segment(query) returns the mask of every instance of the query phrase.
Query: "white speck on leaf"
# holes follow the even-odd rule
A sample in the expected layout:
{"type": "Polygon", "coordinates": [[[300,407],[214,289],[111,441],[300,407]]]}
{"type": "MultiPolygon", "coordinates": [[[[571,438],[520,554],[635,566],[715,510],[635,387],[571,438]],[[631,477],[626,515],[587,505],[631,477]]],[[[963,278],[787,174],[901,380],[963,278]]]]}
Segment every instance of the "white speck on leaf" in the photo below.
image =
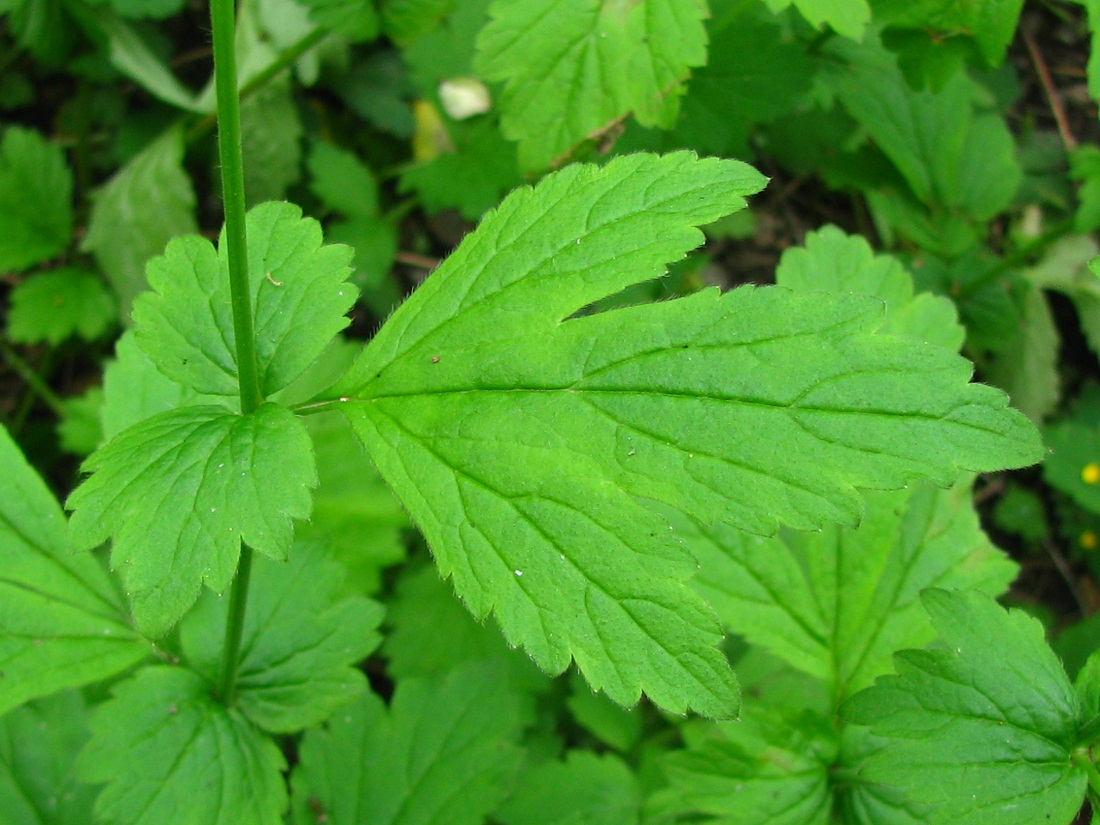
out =
{"type": "Polygon", "coordinates": [[[518,577],[523,575],[523,571],[516,569],[515,571],[514,569],[514,574],[518,577]]]}

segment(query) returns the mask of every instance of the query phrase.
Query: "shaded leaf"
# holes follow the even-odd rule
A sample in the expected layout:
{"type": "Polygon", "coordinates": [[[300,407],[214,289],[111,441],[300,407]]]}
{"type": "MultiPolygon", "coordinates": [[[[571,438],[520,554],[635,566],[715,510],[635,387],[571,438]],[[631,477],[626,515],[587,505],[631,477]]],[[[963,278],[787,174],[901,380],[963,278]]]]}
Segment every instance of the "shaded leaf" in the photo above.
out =
{"type": "Polygon", "coordinates": [[[33,275],[12,290],[7,332],[11,340],[24,343],[47,342],[55,346],[75,334],[89,341],[99,337],[117,317],[115,302],[99,278],[92,273],[73,266],[33,275]]]}
{"type": "Polygon", "coordinates": [[[54,256],[65,249],[72,237],[73,219],[71,203],[73,180],[60,147],[47,141],[35,131],[13,126],[6,129],[0,142],[0,273],[21,270],[54,256]]]}

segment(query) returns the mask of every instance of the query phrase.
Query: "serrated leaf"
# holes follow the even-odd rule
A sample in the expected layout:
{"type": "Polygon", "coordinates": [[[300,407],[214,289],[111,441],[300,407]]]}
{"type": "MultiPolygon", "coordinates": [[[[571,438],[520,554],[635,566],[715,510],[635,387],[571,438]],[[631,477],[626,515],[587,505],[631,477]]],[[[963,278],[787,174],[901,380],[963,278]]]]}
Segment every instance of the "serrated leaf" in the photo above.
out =
{"type": "Polygon", "coordinates": [[[848,236],[833,225],[807,235],[804,246],[785,251],[776,270],[776,284],[800,291],[816,291],[873,295],[886,303],[886,318],[881,331],[889,334],[913,337],[956,351],[961,348],[966,332],[956,319],[954,304],[948,299],[927,294],[915,296],[912,278],[898,260],[888,255],[875,255],[866,241],[858,236],[848,236]]]}
{"type": "MultiPolygon", "coordinates": [[[[333,598],[344,574],[340,566],[328,559],[326,547],[317,542],[297,542],[285,563],[258,557],[253,562],[249,600],[241,642],[242,657],[239,664],[236,707],[257,726],[272,733],[289,733],[324,722],[335,708],[350,701],[367,685],[363,673],[353,666],[367,657],[382,639],[376,631],[383,612],[380,604],[361,597],[333,598]]],[[[181,643],[188,662],[214,684],[218,678],[224,630],[228,625],[228,600],[207,591],[180,625],[181,643]]]]}
{"type": "Polygon", "coordinates": [[[45,696],[62,689],[105,679],[132,666],[150,653],[149,645],[129,626],[124,605],[117,589],[95,557],[72,555],[65,533],[65,518],[52,494],[24,458],[4,428],[0,427],[0,714],[34,697],[45,696]]]}
{"type": "Polygon", "coordinates": [[[77,781],[74,774],[74,764],[79,750],[89,737],[85,729],[87,710],[80,692],[73,690],[31,703],[4,715],[0,721],[0,820],[6,825],[92,825],[91,813],[97,790],[77,781]]]}
{"type": "Polygon", "coordinates": [[[310,513],[310,490],[317,482],[309,437],[299,420],[289,410],[274,404],[264,404],[253,414],[245,417],[216,406],[186,407],[149,418],[118,435],[86,460],[81,469],[92,474],[71,494],[65,506],[73,511],[69,531],[76,549],[89,549],[112,537],[112,565],[124,582],[138,626],[149,636],[161,636],[195,603],[203,583],[219,594],[227,588],[235,572],[242,541],[272,559],[286,559],[292,540],[292,518],[305,519],[310,513]]]}
{"type": "Polygon", "coordinates": [[[1016,577],[1016,567],[998,552],[981,529],[971,502],[971,486],[967,481],[946,492],[921,485],[899,492],[866,492],[867,510],[858,529],[829,527],[815,534],[789,532],[774,538],[760,538],[727,528],[700,529],[689,524],[676,524],[700,565],[695,587],[718,612],[726,626],[802,670],[826,682],[836,696],[846,696],[870,684],[874,678],[890,670],[892,653],[902,648],[924,645],[935,636],[917,597],[921,590],[930,586],[969,587],[997,596],[1016,577]]]}
{"type": "Polygon", "coordinates": [[[145,266],[151,257],[162,252],[170,238],[199,231],[194,215],[196,198],[190,179],[183,168],[184,141],[182,129],[172,128],[124,165],[96,194],[82,248],[93,254],[99,267],[109,280],[118,299],[121,316],[127,318],[133,298],[146,289],[145,266]]]}
{"type": "Polygon", "coordinates": [[[931,650],[904,650],[894,658],[899,675],[882,677],[870,688],[853,697],[845,707],[845,717],[896,741],[867,762],[861,774],[867,779],[904,789],[909,797],[931,807],[924,822],[958,825],[1032,825],[1038,822],[1065,825],[1074,819],[1083,801],[1087,784],[1086,771],[1072,760],[1082,713],[1081,703],[1055,655],[1046,644],[1041,623],[1019,610],[1005,611],[986,595],[934,589],[921,595],[943,644],[931,650]]]}
{"type": "MultiPolygon", "coordinates": [[[[249,211],[247,220],[249,266],[261,390],[266,396],[290,384],[317,358],[333,337],[349,323],[344,314],[355,301],[355,288],[348,284],[350,248],[323,244],[320,225],[290,203],[266,203],[249,211]]],[[[235,397],[239,391],[224,236],[217,252],[209,242],[197,235],[174,239],[161,256],[148,263],[148,279],[153,290],[135,301],[134,315],[138,343],[165,375],[200,392],[235,397]]]]}
{"type": "Polygon", "coordinates": [[[766,0],[769,7],[775,12],[792,5],[814,26],[818,28],[829,26],[839,34],[856,41],[862,41],[866,25],[871,21],[871,8],[866,0],[766,0]]]}
{"type": "Polygon", "coordinates": [[[114,301],[99,278],[92,273],[75,267],[67,267],[30,276],[11,292],[11,307],[8,317],[8,335],[11,340],[24,343],[47,342],[54,346],[76,334],[88,341],[98,338],[117,317],[117,310],[114,301]]]}
{"type": "Polygon", "coordinates": [[[313,825],[319,812],[333,825],[479,825],[505,794],[506,784],[517,768],[522,753],[515,744],[526,717],[525,702],[492,667],[466,666],[451,672],[446,678],[399,681],[389,709],[375,694],[366,692],[332,719],[325,728],[306,732],[300,751],[300,762],[293,775],[292,820],[300,825],[313,825]]]}
{"type": "Polygon", "coordinates": [[[1033,429],[994,389],[967,383],[971,369],[957,356],[912,340],[873,335],[882,315],[874,300],[853,296],[797,295],[778,288],[703,292],[679,300],[569,318],[589,304],[653,276],[703,239],[693,227],[738,209],[763,180],[744,164],[679,154],[622,156],[602,168],[573,166],[509,197],[389,320],[331,395],[351,399],[339,405],[429,541],[441,569],[478,618],[494,611],[509,642],[522,645],[547,672],[561,672],[573,656],[591,684],[624,705],[634,702],[642,689],[661,707],[725,716],[735,712],[734,682],[712,644],[717,639],[709,610],[683,587],[695,564],[641,499],[659,500],[708,524],[720,518],[737,528],[769,533],[779,522],[806,529],[858,518],[862,502],[854,487],[896,488],[921,475],[948,485],[960,466],[973,468],[1032,462],[1042,454],[1033,429]]]}
{"type": "Polygon", "coordinates": [[[563,759],[545,762],[535,766],[521,777],[511,797],[493,816],[505,825],[586,825],[600,823],[613,823],[617,825],[633,825],[639,821],[641,794],[637,778],[622,760],[611,754],[598,755],[589,751],[570,750],[563,759]]]}
{"type": "Polygon", "coordinates": [[[35,131],[17,127],[9,127],[4,131],[0,146],[0,272],[18,271],[52,257],[64,250],[72,237],[73,219],[71,203],[73,180],[60,147],[47,141],[35,131]]]}
{"type": "Polygon", "coordinates": [[[390,627],[383,644],[383,652],[388,661],[388,672],[396,679],[442,676],[463,665],[473,662],[487,663],[504,670],[509,681],[521,689],[533,691],[544,689],[548,680],[521,652],[509,648],[496,628],[475,622],[448,585],[440,580],[434,568],[429,566],[406,568],[397,584],[395,597],[388,607],[387,623],[390,627]]]}
{"type": "Polygon", "coordinates": [[[106,783],[94,806],[98,819],[135,825],[246,825],[282,825],[287,793],[281,773],[287,764],[276,744],[250,724],[236,709],[227,709],[213,699],[211,685],[191,671],[164,666],[146,668],[114,688],[112,698],[95,710],[90,723],[92,738],[78,759],[78,773],[85,782],[106,783]]]}
{"type": "Polygon", "coordinates": [[[638,0],[634,2],[603,2],[591,0],[496,0],[490,9],[491,20],[478,39],[475,67],[485,80],[504,82],[501,126],[506,137],[519,141],[519,162],[526,171],[546,168],[582,141],[633,113],[643,125],[669,127],[675,121],[678,99],[691,68],[706,63],[705,1],[693,0],[638,0]]]}

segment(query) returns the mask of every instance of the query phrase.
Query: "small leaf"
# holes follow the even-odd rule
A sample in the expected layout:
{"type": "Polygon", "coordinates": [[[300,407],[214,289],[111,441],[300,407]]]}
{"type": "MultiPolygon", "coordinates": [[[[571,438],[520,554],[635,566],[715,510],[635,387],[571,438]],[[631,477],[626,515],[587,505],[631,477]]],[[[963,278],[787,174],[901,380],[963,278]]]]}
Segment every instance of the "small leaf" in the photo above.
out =
{"type": "Polygon", "coordinates": [[[807,21],[817,28],[830,27],[838,33],[855,41],[862,41],[866,24],[871,21],[871,8],[866,0],[766,0],[772,9],[777,10],[793,5],[807,21]]]}
{"type": "Polygon", "coordinates": [[[0,717],[0,814],[5,825],[89,825],[97,789],[76,780],[74,766],[78,753],[88,738],[86,727],[88,712],[79,690],[70,690],[52,697],[35,701],[0,717]]]}
{"type": "Polygon", "coordinates": [[[946,0],[875,0],[874,7],[876,23],[910,27],[936,33],[945,40],[964,34],[974,38],[985,61],[992,68],[1002,63],[1007,48],[1016,33],[1023,0],[969,0],[963,4],[946,0]]]}
{"type": "Polygon", "coordinates": [[[8,335],[12,341],[27,343],[47,342],[55,346],[75,334],[89,342],[99,337],[117,317],[115,302],[99,278],[90,272],[72,266],[34,275],[21,283],[11,293],[11,308],[8,318],[8,335]]]}
{"type": "Polygon", "coordinates": [[[81,395],[63,399],[61,407],[62,416],[57,426],[57,430],[61,448],[67,452],[83,457],[93,452],[103,441],[103,433],[101,423],[101,412],[103,405],[103,393],[101,389],[93,386],[81,395]]]}
{"type": "Polygon", "coordinates": [[[347,217],[375,217],[379,214],[378,184],[371,170],[352,152],[318,141],[312,145],[307,161],[311,179],[310,188],[325,205],[347,217]]]}
{"type": "Polygon", "coordinates": [[[542,170],[586,139],[633,113],[643,125],[670,127],[676,119],[678,99],[691,68],[706,63],[705,3],[700,0],[638,0],[634,2],[601,2],[597,0],[496,0],[490,8],[491,21],[478,38],[475,65],[483,79],[506,83],[500,105],[503,113],[501,124],[505,137],[519,141],[519,161],[524,170],[542,170]]]}
{"type": "Polygon", "coordinates": [[[266,403],[250,416],[241,416],[218,407],[186,407],[149,418],[120,434],[86,460],[82,470],[94,472],[68,498],[67,507],[73,510],[71,533],[76,549],[89,549],[113,537],[112,566],[122,577],[138,624],[149,636],[161,636],[196,602],[202,583],[219,593],[226,589],[235,573],[242,539],[257,551],[274,559],[285,559],[291,546],[292,518],[305,519],[310,513],[310,490],[317,482],[309,438],[299,420],[284,407],[266,403]]]}
{"type": "Polygon", "coordinates": [[[562,761],[553,760],[539,764],[521,776],[511,797],[493,816],[504,825],[581,825],[585,823],[613,823],[617,825],[633,825],[639,821],[641,796],[638,780],[622,760],[611,754],[598,755],[589,751],[570,750],[562,761]]]}
{"type": "MultiPolygon", "coordinates": [[[[351,249],[340,246],[322,246],[322,233],[317,221],[302,218],[300,209],[288,203],[266,203],[249,211],[247,218],[249,263],[261,389],[266,396],[288,385],[310,365],[348,321],[344,314],[354,302],[356,289],[346,282],[351,249]]],[[[235,396],[239,392],[224,235],[218,252],[202,237],[189,236],[172,240],[162,256],[149,262],[148,279],[154,291],[143,295],[135,302],[134,317],[138,343],[165,375],[202,393],[235,396]]]]}
{"type": "MultiPolygon", "coordinates": [[[[335,708],[355,697],[366,685],[364,674],[353,666],[367,657],[381,641],[376,629],[382,617],[382,606],[359,596],[336,601],[332,598],[344,574],[340,566],[328,559],[321,543],[297,542],[286,563],[254,558],[248,607],[242,636],[236,707],[257,726],[272,733],[289,733],[324,722],[335,708]]],[[[229,601],[207,591],[180,625],[181,642],[188,661],[213,683],[218,677],[224,629],[228,621],[229,601]]]]}
{"type": "Polygon", "coordinates": [[[598,300],[656,275],[703,239],[695,228],[739,208],[764,181],[745,164],[677,154],[622,156],[602,168],[573,166],[509,197],[388,321],[333,392],[378,466],[424,532],[442,570],[478,618],[494,612],[506,637],[553,674],[575,659],[590,683],[623,705],[635,702],[642,690],[665,709],[730,717],[736,710],[735,686],[724,660],[712,646],[718,639],[712,615],[683,585],[696,567],[663,520],[645,509],[643,501],[657,500],[708,524],[720,519],[737,528],[768,533],[780,523],[813,530],[830,521],[856,522],[862,505],[856,488],[897,488],[922,475],[946,486],[959,470],[1031,463],[1042,455],[1034,429],[995,389],[969,383],[970,366],[947,351],[912,340],[874,334],[881,322],[880,304],[862,296],[799,295],[779,288],[700,292],[687,298],[571,318],[598,300]]]}
{"type": "Polygon", "coordinates": [[[0,427],[0,714],[32,698],[105,679],[129,668],[151,653],[148,645],[128,624],[125,606],[117,589],[97,559],[87,555],[72,555],[65,533],[65,519],[60,507],[39,476],[32,470],[4,428],[0,427]]]}
{"type": "Polygon", "coordinates": [[[18,127],[8,127],[0,141],[0,273],[22,270],[56,255],[65,249],[72,237],[73,219],[71,203],[73,180],[60,147],[47,141],[36,132],[18,127]]]}
{"type": "Polygon", "coordinates": [[[375,39],[380,32],[381,22],[372,0],[303,0],[303,4],[309,8],[311,19],[320,25],[344,36],[353,42],[365,42],[375,39]]]}
{"type": "Polygon", "coordinates": [[[94,808],[98,819],[135,825],[281,825],[286,804],[285,784],[281,773],[287,765],[276,744],[255,728],[234,709],[227,709],[213,699],[210,685],[194,672],[159,665],[141,670],[135,676],[115,686],[112,698],[95,710],[90,723],[92,738],[78,759],[78,773],[85,782],[106,783],[94,808]]]}
{"type": "Polygon", "coordinates": [[[1005,611],[989,597],[973,593],[932,589],[921,596],[943,645],[929,650],[906,650],[894,657],[898,676],[883,676],[873,686],[851,698],[843,714],[857,724],[870,725],[875,734],[895,740],[892,745],[869,759],[861,773],[867,780],[903,788],[909,797],[930,807],[925,823],[959,825],[1033,825],[1038,822],[1065,825],[1074,819],[1084,799],[1088,776],[1072,759],[1082,715],[1081,703],[1055,655],[1046,644],[1040,622],[1019,610],[1005,611]]]}
{"type": "Polygon", "coordinates": [[[199,231],[194,215],[196,198],[190,179],[183,167],[184,141],[182,128],[173,128],[166,132],[128,162],[95,194],[87,231],[81,248],[93,254],[99,267],[107,277],[119,301],[121,315],[128,318],[133,298],[146,289],[145,267],[148,260],[161,252],[172,237],[199,231]]]}
{"type": "Polygon", "coordinates": [[[525,703],[493,669],[468,666],[453,671],[446,679],[418,679],[399,682],[389,709],[374,693],[366,692],[340,712],[323,729],[307,731],[300,749],[300,762],[292,775],[294,823],[313,825],[320,814],[333,825],[479,825],[504,795],[507,781],[517,769],[522,753],[515,744],[525,719],[525,703]]]}
{"type": "Polygon", "coordinates": [[[1079,505],[1094,514],[1100,514],[1100,431],[1094,426],[1088,426],[1072,421],[1062,421],[1045,429],[1045,439],[1051,453],[1043,466],[1044,479],[1049,485],[1067,494],[1079,505]]]}
{"type": "MultiPolygon", "coordinates": [[[[301,141],[303,130],[297,107],[292,95],[289,76],[284,74],[266,83],[242,101],[240,106],[242,151],[250,162],[245,165],[245,189],[248,206],[284,198],[287,188],[299,180],[302,154],[301,141]]],[[[253,272],[253,277],[263,278],[264,272],[253,272]]]]}

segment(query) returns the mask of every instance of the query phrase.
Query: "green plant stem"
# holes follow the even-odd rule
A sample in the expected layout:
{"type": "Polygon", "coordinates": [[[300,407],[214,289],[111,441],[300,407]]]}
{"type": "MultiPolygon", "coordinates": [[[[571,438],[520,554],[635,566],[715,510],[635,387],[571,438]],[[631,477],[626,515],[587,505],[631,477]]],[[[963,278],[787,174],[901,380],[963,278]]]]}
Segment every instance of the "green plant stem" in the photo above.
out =
{"type": "Polygon", "coordinates": [[[232,310],[242,413],[251,415],[263,402],[258,377],[248,268],[243,164],[234,36],[235,29],[233,0],[211,0],[211,7],[218,122],[218,139],[225,218],[225,229],[232,310]]]}
{"type": "Polygon", "coordinates": [[[1078,749],[1073,751],[1071,759],[1076,765],[1084,770],[1088,778],[1089,785],[1094,794],[1100,795],[1100,774],[1086,750],[1078,749]]]}
{"type": "MultiPolygon", "coordinates": [[[[317,27],[280,53],[273,61],[241,87],[239,94],[240,99],[245,99],[264,86],[306,53],[321,43],[330,34],[325,28],[317,27]]],[[[191,143],[206,135],[215,124],[218,117],[216,113],[211,113],[204,116],[189,128],[186,137],[186,142],[191,143]]]]}
{"type": "Polygon", "coordinates": [[[986,285],[994,281],[1005,273],[1032,260],[1039,253],[1070,232],[1073,228],[1073,219],[1067,219],[1054,225],[1012,253],[971,281],[960,287],[957,297],[962,298],[971,296],[986,285]]]}
{"type": "MultiPolygon", "coordinates": [[[[211,0],[212,39],[214,52],[219,154],[225,216],[225,235],[242,414],[251,414],[263,403],[258,374],[248,268],[243,163],[234,35],[235,27],[233,0],[211,0]]],[[[228,706],[235,701],[240,645],[243,630],[252,560],[252,549],[242,543],[238,568],[232,586],[217,692],[223,703],[228,706]]]]}
{"type": "Polygon", "coordinates": [[[237,677],[240,663],[239,651],[243,632],[252,563],[253,551],[246,545],[242,544],[241,553],[235,578],[231,589],[225,639],[224,640],[217,693],[223,703],[227,706],[231,706],[236,698],[237,677]]]}
{"type": "Polygon", "coordinates": [[[16,353],[14,349],[5,342],[0,342],[0,354],[9,367],[14,370],[35,394],[58,416],[64,416],[64,404],[62,400],[37,373],[32,366],[16,353]]]}

